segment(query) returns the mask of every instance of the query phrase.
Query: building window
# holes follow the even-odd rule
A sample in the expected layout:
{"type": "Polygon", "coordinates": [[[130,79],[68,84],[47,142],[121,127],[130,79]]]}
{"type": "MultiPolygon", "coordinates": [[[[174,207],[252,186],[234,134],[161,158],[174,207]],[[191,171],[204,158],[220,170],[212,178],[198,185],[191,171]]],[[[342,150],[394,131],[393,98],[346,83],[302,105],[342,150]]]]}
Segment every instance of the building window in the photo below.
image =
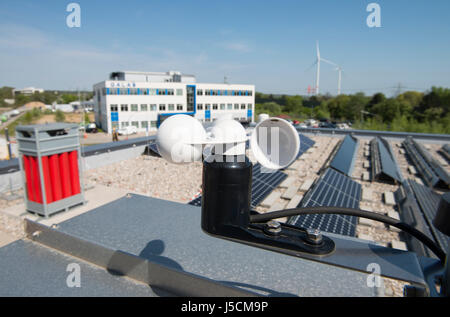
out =
{"type": "Polygon", "coordinates": [[[201,96],[202,94],[203,96],[203,90],[202,89],[198,89],[197,91],[197,95],[201,96]]]}
{"type": "Polygon", "coordinates": [[[169,104],[168,107],[169,112],[170,111],[174,111],[174,104],[169,104]]]}
{"type": "Polygon", "coordinates": [[[183,109],[183,105],[181,104],[177,104],[177,111],[182,111],[183,109]]]}
{"type": "Polygon", "coordinates": [[[150,111],[156,111],[157,109],[157,105],[155,104],[151,104],[150,107],[150,111]]]}
{"type": "Polygon", "coordinates": [[[157,121],[150,121],[150,127],[152,128],[156,128],[157,124],[157,121]]]}
{"type": "Polygon", "coordinates": [[[234,108],[235,110],[239,110],[239,104],[234,104],[234,108]]]}
{"type": "Polygon", "coordinates": [[[131,125],[137,127],[135,128],[139,128],[139,122],[137,121],[133,121],[132,120],[131,125]]]}
{"type": "Polygon", "coordinates": [[[133,95],[137,95],[138,93],[138,88],[130,88],[130,94],[133,95]]]}
{"type": "Polygon", "coordinates": [[[245,110],[246,109],[246,105],[245,104],[241,104],[241,110],[245,110]]]}
{"type": "Polygon", "coordinates": [[[178,96],[183,95],[183,90],[181,89],[177,89],[176,92],[178,96]]]}
{"type": "Polygon", "coordinates": [[[203,105],[201,104],[197,104],[197,110],[203,110],[203,105]]]}
{"type": "Polygon", "coordinates": [[[225,110],[225,104],[220,104],[220,110],[225,110]]]}
{"type": "Polygon", "coordinates": [[[156,92],[157,90],[153,88],[149,89],[149,94],[152,95],[156,95],[156,92]]]}
{"type": "Polygon", "coordinates": [[[122,104],[121,107],[121,111],[128,111],[128,105],[126,104],[122,104]]]}
{"type": "Polygon", "coordinates": [[[138,111],[138,105],[136,104],[131,104],[131,111],[138,111]]]}
{"type": "Polygon", "coordinates": [[[228,110],[232,110],[233,109],[233,105],[231,104],[227,104],[227,108],[228,110]]]}
{"type": "Polygon", "coordinates": [[[248,109],[252,109],[252,104],[248,104],[248,109]]]}
{"type": "Polygon", "coordinates": [[[117,112],[118,110],[118,105],[116,104],[111,104],[110,107],[110,111],[113,112],[117,112]]]}
{"type": "Polygon", "coordinates": [[[164,104],[160,104],[159,107],[160,112],[161,111],[165,111],[166,109],[166,105],[164,104]]]}
{"type": "Polygon", "coordinates": [[[148,128],[148,121],[141,121],[141,128],[146,129],[148,128]]]}
{"type": "Polygon", "coordinates": [[[147,104],[141,104],[141,111],[148,111],[148,107],[147,104]]]}
{"type": "Polygon", "coordinates": [[[211,91],[209,90],[205,90],[205,95],[208,96],[210,95],[211,91]]]}
{"type": "Polygon", "coordinates": [[[129,126],[129,122],[121,122],[122,129],[123,128],[128,127],[129,126]]]}
{"type": "Polygon", "coordinates": [[[205,106],[205,110],[210,110],[210,104],[206,104],[205,106]]]}
{"type": "Polygon", "coordinates": [[[213,104],[213,110],[217,110],[218,108],[218,104],[213,104]]]}

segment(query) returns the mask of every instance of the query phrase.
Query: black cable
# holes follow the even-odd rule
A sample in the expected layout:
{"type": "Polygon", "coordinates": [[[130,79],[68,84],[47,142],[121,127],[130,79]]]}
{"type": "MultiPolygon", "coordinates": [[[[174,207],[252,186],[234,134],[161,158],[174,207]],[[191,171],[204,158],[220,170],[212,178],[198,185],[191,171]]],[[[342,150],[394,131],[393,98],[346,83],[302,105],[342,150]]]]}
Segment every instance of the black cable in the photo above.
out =
{"type": "Polygon", "coordinates": [[[447,256],[437,244],[424,234],[411,226],[396,219],[375,213],[358,209],[354,209],[341,207],[327,207],[308,207],[289,209],[250,216],[250,222],[255,223],[266,222],[270,220],[279,218],[310,214],[337,214],[353,216],[370,219],[388,224],[408,233],[423,243],[444,263],[447,256]]]}

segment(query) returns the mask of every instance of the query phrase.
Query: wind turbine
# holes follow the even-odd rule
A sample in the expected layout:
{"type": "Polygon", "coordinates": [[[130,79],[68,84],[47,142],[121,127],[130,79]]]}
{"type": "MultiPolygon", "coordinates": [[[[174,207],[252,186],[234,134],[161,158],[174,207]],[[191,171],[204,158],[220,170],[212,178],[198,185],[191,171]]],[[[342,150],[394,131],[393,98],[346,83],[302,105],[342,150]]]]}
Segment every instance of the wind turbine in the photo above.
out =
{"type": "Polygon", "coordinates": [[[340,94],[341,90],[342,68],[343,67],[341,67],[335,63],[321,57],[320,55],[319,44],[317,40],[316,45],[316,50],[317,58],[316,63],[315,61],[317,67],[316,72],[316,95],[319,95],[320,91],[319,89],[320,81],[320,65],[321,61],[322,61],[331,65],[335,66],[337,71],[338,71],[338,95],[340,94]]]}

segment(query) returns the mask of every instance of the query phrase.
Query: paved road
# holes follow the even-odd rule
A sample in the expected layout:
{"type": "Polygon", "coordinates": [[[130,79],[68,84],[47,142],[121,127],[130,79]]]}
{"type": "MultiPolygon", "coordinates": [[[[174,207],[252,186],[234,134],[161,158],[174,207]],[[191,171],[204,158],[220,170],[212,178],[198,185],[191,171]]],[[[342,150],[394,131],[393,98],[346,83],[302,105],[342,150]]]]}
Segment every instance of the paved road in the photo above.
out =
{"type": "Polygon", "coordinates": [[[19,115],[10,117],[8,120],[0,125],[0,130],[4,130],[7,126],[21,117],[27,112],[25,106],[23,106],[16,109],[14,110],[18,110],[20,113],[19,115]]]}

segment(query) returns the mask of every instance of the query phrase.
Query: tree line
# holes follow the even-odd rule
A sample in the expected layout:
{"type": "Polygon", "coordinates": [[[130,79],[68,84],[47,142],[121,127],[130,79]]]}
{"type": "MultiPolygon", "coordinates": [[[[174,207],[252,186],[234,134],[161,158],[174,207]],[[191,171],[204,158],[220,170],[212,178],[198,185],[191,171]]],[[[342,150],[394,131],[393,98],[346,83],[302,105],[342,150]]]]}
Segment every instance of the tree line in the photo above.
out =
{"type": "Polygon", "coordinates": [[[408,91],[393,97],[387,97],[382,93],[377,93],[371,96],[367,96],[361,92],[353,94],[342,94],[338,96],[323,95],[306,97],[297,95],[293,96],[255,93],[255,114],[266,113],[272,116],[284,114],[288,115],[293,119],[301,121],[311,118],[318,119],[326,119],[332,122],[351,122],[354,128],[363,129],[393,131],[450,134],[450,88],[433,87],[425,93],[414,91],[408,91]]]}
{"type": "MultiPolygon", "coordinates": [[[[11,107],[16,108],[24,105],[29,102],[36,101],[44,103],[49,105],[55,102],[61,104],[68,104],[71,102],[79,100],[77,93],[67,91],[45,91],[42,93],[36,92],[32,95],[26,95],[18,94],[14,97],[13,90],[15,88],[5,86],[0,88],[0,107],[11,107]],[[14,99],[14,104],[9,104],[5,102],[5,99],[14,99]]],[[[92,92],[79,92],[84,96],[83,100],[88,100],[92,98],[93,94],[92,92]]]]}

